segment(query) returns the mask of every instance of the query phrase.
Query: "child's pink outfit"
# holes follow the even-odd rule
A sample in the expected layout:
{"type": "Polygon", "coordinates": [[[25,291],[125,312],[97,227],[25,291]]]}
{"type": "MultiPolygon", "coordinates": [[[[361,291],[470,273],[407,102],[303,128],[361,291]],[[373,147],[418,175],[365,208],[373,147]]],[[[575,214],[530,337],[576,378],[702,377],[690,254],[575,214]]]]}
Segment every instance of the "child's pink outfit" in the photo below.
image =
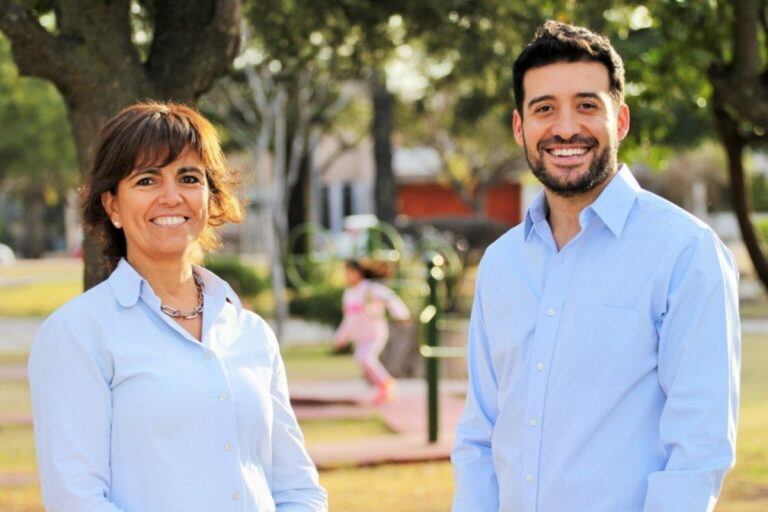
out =
{"type": "Polygon", "coordinates": [[[355,343],[355,358],[363,369],[366,379],[382,391],[393,384],[393,379],[378,359],[386,344],[389,336],[388,324],[385,312],[389,311],[392,317],[398,320],[408,320],[410,314],[405,304],[392,290],[381,284],[370,280],[363,280],[356,285],[345,290],[343,297],[343,319],[335,335],[335,340],[338,345],[350,341],[355,343]]]}

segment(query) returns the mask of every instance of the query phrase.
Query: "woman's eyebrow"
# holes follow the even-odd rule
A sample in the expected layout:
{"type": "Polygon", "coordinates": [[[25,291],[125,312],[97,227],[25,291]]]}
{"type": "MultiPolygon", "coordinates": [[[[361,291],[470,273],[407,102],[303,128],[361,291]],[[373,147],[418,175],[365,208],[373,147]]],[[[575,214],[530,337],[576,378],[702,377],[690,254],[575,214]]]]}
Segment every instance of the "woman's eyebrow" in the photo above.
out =
{"type": "Polygon", "coordinates": [[[205,172],[202,168],[195,166],[186,166],[182,167],[177,170],[177,174],[190,173],[194,173],[205,174],[205,172]]]}
{"type": "Polygon", "coordinates": [[[144,174],[149,174],[156,175],[160,174],[160,169],[156,167],[144,167],[140,168],[135,168],[126,178],[131,178],[137,175],[144,174]]]}

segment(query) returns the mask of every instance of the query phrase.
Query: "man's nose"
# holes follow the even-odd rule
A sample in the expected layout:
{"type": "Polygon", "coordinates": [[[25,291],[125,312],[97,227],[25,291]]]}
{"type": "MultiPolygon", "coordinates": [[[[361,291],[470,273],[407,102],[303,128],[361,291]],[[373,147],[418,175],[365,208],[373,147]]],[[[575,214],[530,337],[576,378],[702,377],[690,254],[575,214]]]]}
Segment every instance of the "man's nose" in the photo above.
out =
{"type": "Polygon", "coordinates": [[[561,110],[558,115],[552,128],[552,134],[560,137],[565,140],[569,140],[573,136],[579,133],[580,130],[578,120],[575,114],[569,110],[561,110]]]}

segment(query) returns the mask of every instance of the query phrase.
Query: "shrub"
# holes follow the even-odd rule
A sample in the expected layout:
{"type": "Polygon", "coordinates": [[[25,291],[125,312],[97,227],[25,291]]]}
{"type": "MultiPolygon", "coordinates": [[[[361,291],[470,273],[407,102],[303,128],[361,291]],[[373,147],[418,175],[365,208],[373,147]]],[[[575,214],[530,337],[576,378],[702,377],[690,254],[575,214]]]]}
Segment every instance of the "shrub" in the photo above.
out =
{"type": "Polygon", "coordinates": [[[307,293],[302,293],[298,294],[289,301],[289,306],[290,314],[296,316],[306,319],[333,326],[338,326],[342,319],[342,298],[344,289],[340,287],[333,287],[307,293]]]}
{"type": "Polygon", "coordinates": [[[267,288],[268,284],[267,280],[263,278],[251,267],[241,262],[238,257],[230,256],[220,256],[206,259],[204,266],[229,283],[235,292],[242,297],[252,297],[258,294],[262,291],[267,288]]]}
{"type": "Polygon", "coordinates": [[[757,235],[758,239],[764,244],[768,245],[768,219],[754,219],[753,222],[757,235]]]}

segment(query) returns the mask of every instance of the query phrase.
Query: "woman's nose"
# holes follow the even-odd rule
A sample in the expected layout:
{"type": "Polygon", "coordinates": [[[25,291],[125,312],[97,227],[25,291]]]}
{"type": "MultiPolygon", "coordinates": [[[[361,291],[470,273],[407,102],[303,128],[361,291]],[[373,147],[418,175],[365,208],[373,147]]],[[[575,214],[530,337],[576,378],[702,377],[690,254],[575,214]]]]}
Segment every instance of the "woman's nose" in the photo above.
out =
{"type": "Polygon", "coordinates": [[[182,197],[179,189],[176,183],[167,183],[162,186],[161,195],[159,200],[162,204],[169,205],[174,205],[178,204],[182,201],[182,197]]]}

